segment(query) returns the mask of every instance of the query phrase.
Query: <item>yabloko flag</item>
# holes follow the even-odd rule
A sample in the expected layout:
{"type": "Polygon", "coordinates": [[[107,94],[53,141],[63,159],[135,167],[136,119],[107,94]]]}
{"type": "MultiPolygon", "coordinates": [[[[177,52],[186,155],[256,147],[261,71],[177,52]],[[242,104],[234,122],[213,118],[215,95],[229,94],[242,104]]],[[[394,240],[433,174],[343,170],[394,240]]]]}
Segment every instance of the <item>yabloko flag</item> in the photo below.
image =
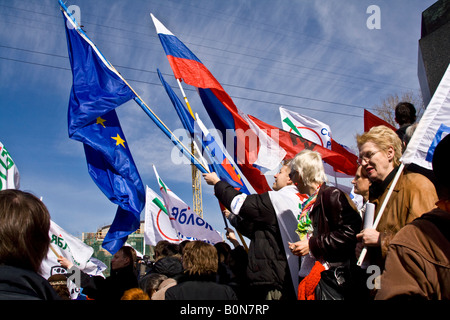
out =
{"type": "MultiPolygon", "coordinates": [[[[49,233],[50,241],[50,245],[54,250],[49,249],[47,256],[42,262],[40,270],[40,275],[46,279],[55,274],[66,274],[67,270],[62,267],[58,261],[55,252],[60,256],[67,258],[71,262],[80,270],[92,276],[103,276],[103,272],[107,267],[102,262],[92,258],[93,248],[89,246],[74,236],[67,232],[53,221],[51,221],[49,233]]],[[[67,283],[72,300],[78,297],[81,288],[77,288],[72,280],[68,280],[67,283]]]]}
{"type": "Polygon", "coordinates": [[[159,176],[155,166],[153,166],[164,202],[171,222],[173,227],[177,232],[181,240],[198,240],[213,244],[223,241],[218,231],[214,230],[210,224],[209,224],[202,218],[193,212],[191,208],[173,192],[169,189],[159,176]]]}
{"type": "Polygon", "coordinates": [[[336,171],[338,170],[348,175],[355,175],[357,167],[356,158],[356,154],[354,161],[341,153],[323,147],[293,133],[281,129],[266,123],[253,116],[249,115],[249,117],[260,129],[265,131],[271,137],[275,135],[278,137],[273,140],[278,141],[279,146],[287,152],[285,159],[290,159],[294,158],[296,154],[305,149],[316,151],[319,153],[324,161],[332,166],[336,171]]]}
{"type": "Polygon", "coordinates": [[[20,189],[20,175],[18,170],[11,156],[2,143],[0,141],[0,190],[11,189],[20,189]]]}
{"type": "Polygon", "coordinates": [[[144,235],[146,244],[154,246],[161,240],[165,240],[174,243],[178,243],[181,241],[176,231],[173,227],[168,214],[167,210],[164,205],[163,199],[154,191],[147,186],[145,213],[145,224],[144,235]]]}

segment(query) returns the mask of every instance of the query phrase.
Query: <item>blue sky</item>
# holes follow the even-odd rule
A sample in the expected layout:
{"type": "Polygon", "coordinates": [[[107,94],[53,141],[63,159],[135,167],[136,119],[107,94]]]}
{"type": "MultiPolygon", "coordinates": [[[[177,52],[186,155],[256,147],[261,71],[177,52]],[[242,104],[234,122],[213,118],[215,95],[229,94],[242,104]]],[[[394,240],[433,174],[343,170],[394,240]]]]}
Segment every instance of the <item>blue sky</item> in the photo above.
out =
{"type": "MultiPolygon", "coordinates": [[[[363,110],[371,108],[389,94],[420,90],[417,74],[418,41],[420,37],[421,15],[436,0],[400,0],[388,1],[342,0],[289,1],[277,0],[169,0],[165,1],[147,0],[69,0],[66,5],[78,5],[81,10],[81,23],[89,37],[157,115],[174,131],[182,126],[156,74],[157,67],[179,94],[168,62],[149,16],[151,12],[198,56],[228,92],[240,110],[281,128],[279,106],[316,118],[330,126],[335,140],[350,147],[355,147],[355,135],[363,132],[363,110]],[[368,30],[366,22],[370,15],[366,11],[371,4],[380,7],[381,29],[368,30]]],[[[57,0],[32,0],[26,1],[0,0],[0,140],[9,151],[20,172],[21,188],[42,197],[56,223],[74,235],[96,231],[98,227],[112,222],[116,209],[96,186],[88,174],[82,144],[69,138],[67,131],[67,108],[72,79],[63,22],[57,0]]],[[[161,177],[170,188],[188,203],[192,205],[191,170],[189,165],[176,165],[171,159],[174,146],[134,101],[130,101],[117,109],[123,130],[144,184],[158,191],[151,164],[155,164],[161,177]]],[[[219,231],[223,230],[223,221],[212,188],[203,182],[204,218],[219,231]]],[[[211,123],[194,89],[185,85],[185,90],[192,107],[210,129],[211,123]]]]}

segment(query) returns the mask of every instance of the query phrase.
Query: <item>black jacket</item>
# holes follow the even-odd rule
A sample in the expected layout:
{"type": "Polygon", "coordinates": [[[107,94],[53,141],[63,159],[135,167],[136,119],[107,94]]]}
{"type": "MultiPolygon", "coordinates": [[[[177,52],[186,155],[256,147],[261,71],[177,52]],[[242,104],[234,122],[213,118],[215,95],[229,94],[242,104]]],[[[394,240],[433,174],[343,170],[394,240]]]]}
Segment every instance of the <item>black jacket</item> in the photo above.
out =
{"type": "Polygon", "coordinates": [[[314,229],[313,234],[309,241],[309,249],[316,259],[322,258],[323,260],[332,263],[355,261],[356,234],[360,233],[362,221],[360,216],[355,206],[345,193],[334,187],[329,187],[324,184],[320,190],[315,204],[310,214],[310,218],[313,224],[314,229]]]}
{"type": "Polygon", "coordinates": [[[175,286],[168,288],[165,294],[165,300],[237,300],[236,295],[232,288],[227,285],[215,283],[216,274],[208,276],[184,276],[180,278],[175,286]]]}
{"type": "Polygon", "coordinates": [[[48,282],[48,281],[33,271],[11,266],[4,265],[0,265],[0,300],[61,300],[61,299],[53,288],[48,282]]]}
{"type": "MultiPolygon", "coordinates": [[[[295,298],[295,292],[292,283],[280,232],[278,225],[276,214],[268,193],[248,195],[243,204],[238,215],[235,219],[230,221],[236,229],[251,240],[248,253],[248,259],[247,276],[249,280],[250,286],[254,287],[254,291],[263,294],[267,291],[274,289],[280,290],[283,295],[283,299],[295,298]]],[[[226,182],[221,181],[214,185],[215,194],[218,199],[225,207],[230,208],[233,198],[241,193],[226,182]]]]}
{"type": "Polygon", "coordinates": [[[81,272],[81,286],[83,289],[83,294],[86,294],[90,298],[96,300],[120,300],[126,290],[133,288],[138,288],[138,281],[132,265],[127,266],[127,267],[116,270],[112,270],[110,276],[106,278],[99,276],[90,276],[83,272],[81,272]]]}

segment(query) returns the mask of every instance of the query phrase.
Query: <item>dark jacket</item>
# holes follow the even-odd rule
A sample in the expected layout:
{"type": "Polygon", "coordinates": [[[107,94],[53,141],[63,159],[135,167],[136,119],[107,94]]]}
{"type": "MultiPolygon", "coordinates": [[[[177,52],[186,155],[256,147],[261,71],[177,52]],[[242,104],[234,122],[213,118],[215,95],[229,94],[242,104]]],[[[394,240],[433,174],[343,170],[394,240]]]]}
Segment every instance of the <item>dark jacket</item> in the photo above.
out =
{"type": "Polygon", "coordinates": [[[48,281],[33,271],[11,266],[4,265],[0,265],[0,300],[61,300],[61,299],[53,288],[48,282],[48,281]]]}
{"type": "MultiPolygon", "coordinates": [[[[295,298],[295,293],[292,283],[280,232],[274,207],[271,202],[268,192],[261,194],[248,195],[243,204],[237,217],[231,222],[236,229],[251,240],[248,253],[248,259],[247,276],[250,284],[254,289],[253,291],[264,295],[265,292],[275,289],[282,291],[283,299],[295,298]]],[[[226,182],[220,181],[214,187],[216,197],[225,207],[230,208],[233,198],[241,193],[226,182]]]]}
{"type": "Polygon", "coordinates": [[[96,300],[120,300],[126,290],[133,288],[138,288],[138,281],[132,265],[127,266],[127,267],[116,270],[112,270],[110,276],[106,278],[99,276],[90,276],[83,272],[81,272],[81,286],[83,289],[83,294],[86,294],[90,298],[96,300]]]}
{"type": "Polygon", "coordinates": [[[355,259],[356,234],[360,232],[362,224],[361,218],[354,204],[345,193],[337,188],[327,186],[324,184],[319,191],[318,197],[314,206],[310,214],[310,218],[313,224],[314,231],[312,236],[309,241],[309,249],[316,259],[322,259],[330,263],[354,261],[355,259]]]}
{"type": "Polygon", "coordinates": [[[208,276],[185,276],[180,278],[175,286],[168,288],[165,294],[165,300],[237,300],[236,295],[232,288],[227,285],[219,284],[215,282],[216,275],[215,274],[208,276]]]}

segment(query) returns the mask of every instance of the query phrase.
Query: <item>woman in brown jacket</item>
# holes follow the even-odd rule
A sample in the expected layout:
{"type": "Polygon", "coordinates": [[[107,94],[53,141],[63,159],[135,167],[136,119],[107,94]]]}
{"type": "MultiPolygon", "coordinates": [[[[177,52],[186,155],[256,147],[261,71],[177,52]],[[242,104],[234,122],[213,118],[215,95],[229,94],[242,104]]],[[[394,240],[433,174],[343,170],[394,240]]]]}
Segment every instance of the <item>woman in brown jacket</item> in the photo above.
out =
{"type": "Polygon", "coordinates": [[[377,300],[392,299],[450,299],[450,181],[450,168],[448,164],[450,153],[450,136],[446,136],[438,145],[433,156],[433,170],[438,182],[436,187],[438,191],[439,198],[438,207],[410,223],[397,233],[390,245],[386,260],[386,267],[381,279],[381,285],[376,297],[377,300]]]}
{"type": "MultiPolygon", "coordinates": [[[[405,169],[401,174],[376,229],[364,229],[357,237],[368,250],[370,263],[378,265],[382,269],[389,244],[396,233],[408,223],[419,217],[424,213],[433,209],[438,199],[435,188],[431,181],[421,174],[409,172],[405,169]]],[[[384,126],[377,126],[357,137],[357,143],[359,151],[359,164],[364,168],[372,182],[369,192],[369,201],[376,205],[375,219],[400,165],[400,159],[402,152],[401,142],[396,133],[392,130],[384,126]]]]}

